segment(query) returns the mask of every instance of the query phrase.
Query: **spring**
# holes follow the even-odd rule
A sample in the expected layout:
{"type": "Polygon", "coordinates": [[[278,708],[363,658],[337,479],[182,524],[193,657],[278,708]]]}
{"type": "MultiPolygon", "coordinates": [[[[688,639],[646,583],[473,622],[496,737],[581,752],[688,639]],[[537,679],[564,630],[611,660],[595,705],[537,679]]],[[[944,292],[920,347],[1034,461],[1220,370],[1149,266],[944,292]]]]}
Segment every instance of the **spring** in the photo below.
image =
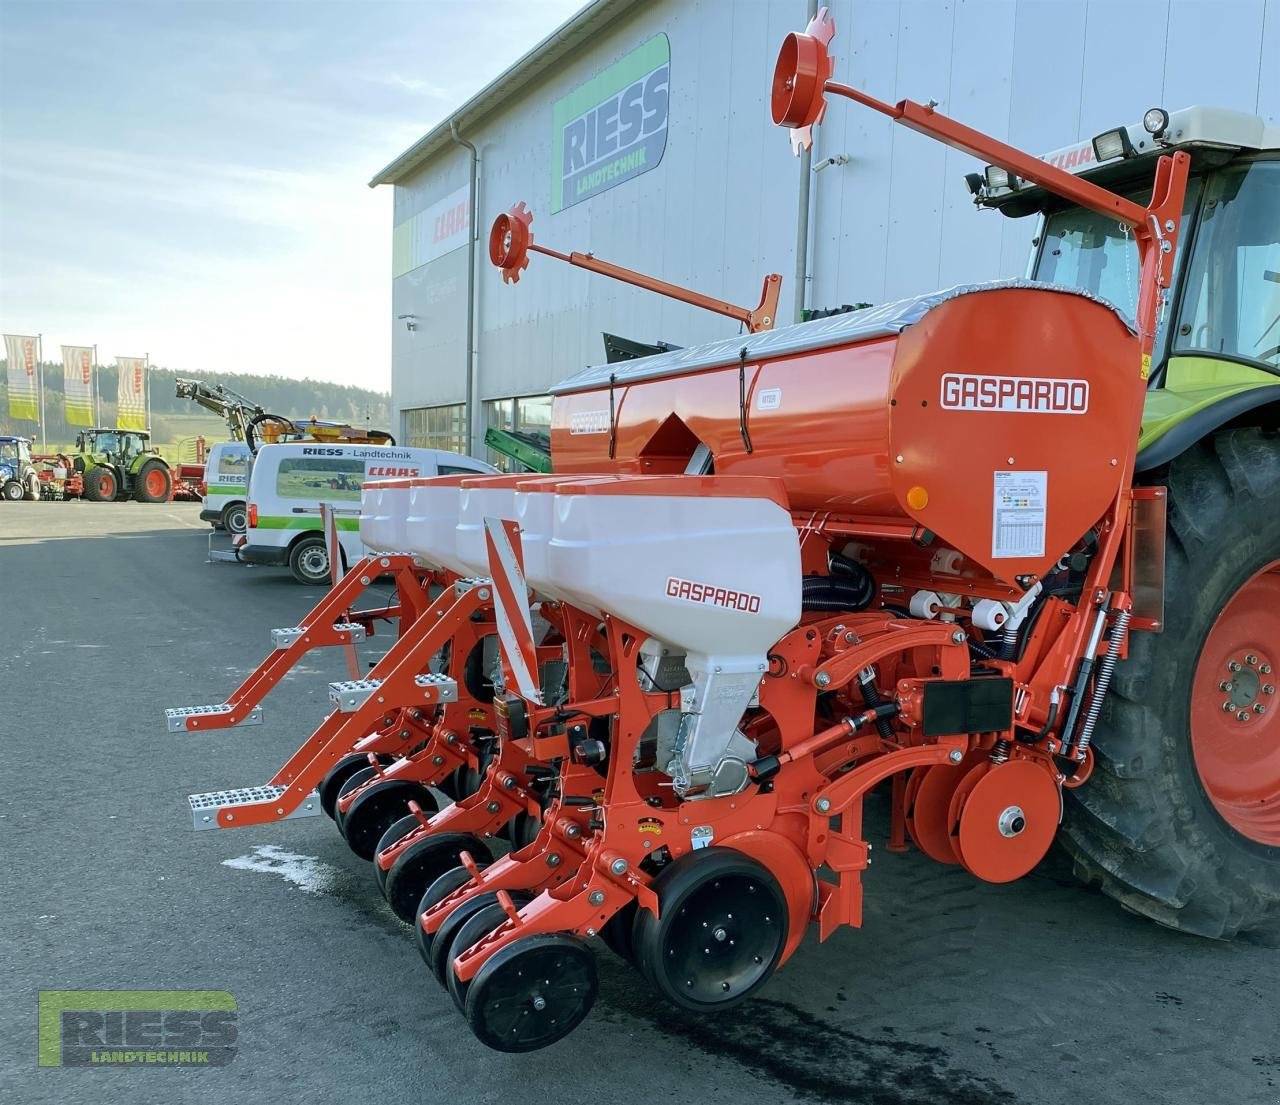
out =
{"type": "Polygon", "coordinates": [[[997,740],[991,751],[989,758],[992,764],[1002,764],[1008,762],[1010,753],[1010,742],[1006,739],[1002,738],[997,740]]]}
{"type": "Polygon", "coordinates": [[[1128,611],[1121,611],[1117,614],[1106,652],[1099,664],[1095,688],[1075,749],[1076,758],[1083,758],[1090,745],[1093,732],[1100,715],[1103,700],[1106,694],[1124,642],[1127,636],[1132,614],[1128,611]]]}

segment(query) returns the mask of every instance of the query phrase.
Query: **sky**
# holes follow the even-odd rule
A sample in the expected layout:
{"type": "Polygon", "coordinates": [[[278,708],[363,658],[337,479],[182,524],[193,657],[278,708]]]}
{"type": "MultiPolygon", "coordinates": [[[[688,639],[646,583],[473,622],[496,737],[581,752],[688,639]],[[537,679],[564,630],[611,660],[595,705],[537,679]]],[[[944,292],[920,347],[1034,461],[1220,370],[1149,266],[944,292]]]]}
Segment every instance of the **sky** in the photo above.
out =
{"type": "Polygon", "coordinates": [[[367,180],[582,6],[585,0],[406,0],[402,2],[312,2],[308,0],[171,0],[147,3],[4,0],[0,5],[0,330],[43,335],[45,360],[60,360],[59,344],[98,344],[99,360],[147,353],[153,363],[197,375],[201,370],[263,372],[390,389],[391,186],[368,189],[367,180]]]}

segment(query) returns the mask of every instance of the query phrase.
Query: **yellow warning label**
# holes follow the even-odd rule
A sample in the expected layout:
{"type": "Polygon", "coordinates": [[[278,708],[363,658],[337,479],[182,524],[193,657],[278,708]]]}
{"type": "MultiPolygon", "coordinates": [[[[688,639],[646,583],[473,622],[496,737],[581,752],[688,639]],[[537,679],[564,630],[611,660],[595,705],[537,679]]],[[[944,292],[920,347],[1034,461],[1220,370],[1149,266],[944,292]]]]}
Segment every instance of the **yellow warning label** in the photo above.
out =
{"type": "Polygon", "coordinates": [[[1151,365],[1151,358],[1150,354],[1143,354],[1141,360],[1140,378],[1144,380],[1148,379],[1150,375],[1151,365]]]}

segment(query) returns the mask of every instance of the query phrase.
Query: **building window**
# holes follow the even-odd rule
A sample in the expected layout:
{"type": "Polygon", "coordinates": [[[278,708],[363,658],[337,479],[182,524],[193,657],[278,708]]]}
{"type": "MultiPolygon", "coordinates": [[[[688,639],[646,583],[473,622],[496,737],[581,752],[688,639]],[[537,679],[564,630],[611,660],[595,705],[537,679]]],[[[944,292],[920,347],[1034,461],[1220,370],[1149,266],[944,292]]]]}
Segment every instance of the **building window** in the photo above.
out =
{"type": "Polygon", "coordinates": [[[466,453],[465,407],[462,403],[444,406],[403,410],[405,445],[412,447],[439,449],[462,454],[466,453]]]}
{"type": "MultiPolygon", "coordinates": [[[[484,406],[485,426],[530,433],[550,434],[552,400],[550,396],[531,396],[485,401],[484,406]]],[[[486,459],[504,472],[512,469],[513,463],[508,457],[491,449],[486,449],[486,459]]]]}

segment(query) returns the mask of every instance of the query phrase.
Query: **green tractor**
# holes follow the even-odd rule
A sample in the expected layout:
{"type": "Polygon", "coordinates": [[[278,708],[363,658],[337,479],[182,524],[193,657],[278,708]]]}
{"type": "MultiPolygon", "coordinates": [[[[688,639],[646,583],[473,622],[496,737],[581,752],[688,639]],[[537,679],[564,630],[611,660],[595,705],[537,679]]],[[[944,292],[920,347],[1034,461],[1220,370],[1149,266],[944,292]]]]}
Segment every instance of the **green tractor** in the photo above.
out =
{"type": "MultiPolygon", "coordinates": [[[[1158,632],[1134,634],[1128,659],[1118,668],[1094,739],[1095,767],[1090,785],[1069,791],[1063,839],[1081,875],[1127,906],[1172,927],[1216,938],[1255,928],[1280,928],[1280,487],[1280,129],[1236,112],[1198,107],[1171,113],[1155,107],[1138,125],[1106,132],[1088,143],[1047,155],[1044,160],[1147,203],[1157,155],[1177,148],[1191,155],[1191,169],[1173,284],[1150,365],[1135,482],[1167,490],[1167,528],[1154,523],[1151,535],[1162,534],[1164,610],[1158,632]]],[[[1037,280],[1084,288],[1134,315],[1137,255],[1124,227],[990,167],[968,179],[977,203],[1012,216],[1041,216],[1030,275],[1037,280]]]]}
{"type": "Polygon", "coordinates": [[[96,428],[82,431],[76,438],[77,453],[72,459],[73,468],[83,477],[83,497],[91,501],[104,502],[131,499],[146,503],[167,502],[171,496],[174,481],[171,470],[157,449],[150,447],[150,434],[142,431],[96,428]]]}

